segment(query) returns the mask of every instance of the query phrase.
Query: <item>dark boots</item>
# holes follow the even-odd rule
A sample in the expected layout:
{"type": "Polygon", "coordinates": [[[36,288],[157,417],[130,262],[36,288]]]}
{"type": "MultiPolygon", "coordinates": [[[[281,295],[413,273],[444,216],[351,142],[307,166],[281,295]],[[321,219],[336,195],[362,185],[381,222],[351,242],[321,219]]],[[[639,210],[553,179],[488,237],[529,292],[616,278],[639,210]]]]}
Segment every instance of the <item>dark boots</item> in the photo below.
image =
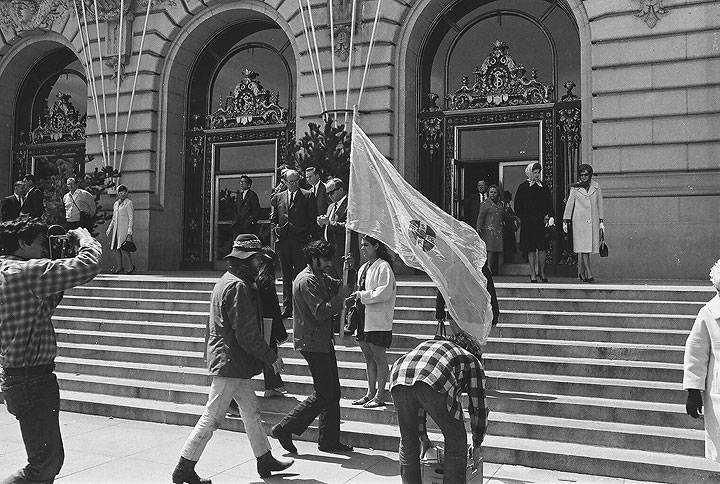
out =
{"type": "Polygon", "coordinates": [[[211,484],[211,479],[203,479],[198,476],[194,469],[196,462],[181,457],[175,469],[172,474],[172,482],[175,484],[211,484]]]}
{"type": "Polygon", "coordinates": [[[257,470],[261,478],[266,478],[271,476],[271,472],[281,471],[286,469],[294,463],[294,459],[282,460],[278,460],[268,451],[267,453],[257,458],[257,470]]]}

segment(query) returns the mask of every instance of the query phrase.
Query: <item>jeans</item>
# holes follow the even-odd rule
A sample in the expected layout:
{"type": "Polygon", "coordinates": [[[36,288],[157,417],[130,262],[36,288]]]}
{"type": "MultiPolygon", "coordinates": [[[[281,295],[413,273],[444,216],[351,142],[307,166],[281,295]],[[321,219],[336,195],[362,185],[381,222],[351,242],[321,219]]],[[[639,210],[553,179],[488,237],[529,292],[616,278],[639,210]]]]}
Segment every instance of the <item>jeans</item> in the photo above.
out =
{"type": "Polygon", "coordinates": [[[446,394],[435,391],[427,384],[418,381],[413,387],[398,385],[392,388],[392,394],[397,415],[401,437],[399,450],[400,472],[403,484],[421,484],[419,426],[420,422],[419,409],[423,408],[443,432],[445,448],[444,453],[444,484],[466,484],[467,454],[467,436],[464,421],[455,419],[447,410],[446,394]]]}
{"type": "Polygon", "coordinates": [[[286,431],[296,435],[301,435],[314,420],[319,415],[319,432],[318,445],[323,446],[333,446],[339,443],[340,431],[340,395],[341,395],[336,356],[334,350],[328,353],[301,351],[308,364],[313,379],[314,393],[296,407],[280,422],[279,426],[286,431]]]}
{"type": "Polygon", "coordinates": [[[270,451],[271,447],[261,421],[257,398],[254,392],[251,380],[247,379],[220,377],[215,376],[212,381],[208,400],[204,411],[187,440],[181,452],[181,457],[197,463],[213,433],[225,419],[225,415],[231,400],[234,399],[237,403],[254,456],[259,457],[270,451]]]}
{"type": "Polygon", "coordinates": [[[6,376],[2,386],[8,411],[19,421],[28,461],[26,466],[4,480],[1,484],[52,483],[62,467],[64,460],[64,452],[59,423],[59,389],[56,377],[53,373],[43,375],[29,376],[6,376]]]}

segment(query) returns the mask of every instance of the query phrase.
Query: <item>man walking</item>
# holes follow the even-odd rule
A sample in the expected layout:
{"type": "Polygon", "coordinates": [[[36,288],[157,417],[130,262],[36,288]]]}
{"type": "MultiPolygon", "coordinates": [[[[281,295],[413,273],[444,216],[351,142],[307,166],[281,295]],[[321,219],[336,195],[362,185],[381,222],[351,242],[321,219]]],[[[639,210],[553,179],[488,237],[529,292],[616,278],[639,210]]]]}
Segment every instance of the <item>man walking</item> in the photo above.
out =
{"type": "Polygon", "coordinates": [[[76,179],[71,177],[66,180],[68,191],[63,198],[66,215],[66,223],[68,229],[74,229],[80,227],[86,228],[88,230],[92,230],[93,226],[93,220],[96,210],[96,205],[94,196],[85,190],[78,188],[76,179]]]}
{"type": "Polygon", "coordinates": [[[14,183],[14,194],[4,198],[0,202],[0,221],[6,221],[13,220],[19,217],[22,208],[25,185],[21,180],[14,183]]]}
{"type": "Polygon", "coordinates": [[[77,256],[58,260],[47,259],[48,250],[47,225],[29,217],[22,217],[16,220],[0,223],[0,363],[2,367],[0,382],[8,410],[19,422],[28,460],[27,465],[5,480],[2,484],[23,484],[31,482],[52,482],[63,466],[64,452],[59,423],[60,400],[58,383],[54,371],[57,351],[56,336],[51,320],[52,315],[63,296],[63,291],[91,280],[100,272],[101,246],[84,228],[70,231],[71,240],[78,246],[77,256]]]}
{"type": "Polygon", "coordinates": [[[290,318],[293,312],[292,295],[292,288],[293,280],[305,265],[302,249],[305,244],[314,238],[317,232],[316,217],[316,207],[311,192],[300,188],[300,174],[295,170],[288,169],[284,174],[284,180],[287,190],[275,194],[271,200],[271,223],[277,238],[277,247],[283,275],[283,318],[290,318]]]}
{"type": "Polygon", "coordinates": [[[342,282],[327,275],[332,268],[333,246],[325,241],[313,241],[303,249],[308,266],[297,276],[293,284],[293,303],[294,309],[293,328],[294,346],[306,360],[313,379],[314,393],[296,407],[278,424],[273,427],[271,435],[289,452],[294,453],[298,452],[292,441],[292,434],[301,435],[315,419],[319,415],[319,428],[318,449],[325,452],[344,452],[351,451],[352,447],[340,442],[340,387],[336,357],[334,348],[331,318],[340,311],[342,304],[352,290],[347,286],[340,286],[342,282]]]}
{"type": "Polygon", "coordinates": [[[25,190],[24,201],[20,213],[29,215],[32,218],[40,218],[44,213],[44,196],[42,191],[35,185],[35,178],[33,174],[27,173],[23,179],[25,186],[25,190]]]}
{"type": "Polygon", "coordinates": [[[260,205],[257,193],[251,189],[252,185],[252,179],[246,175],[240,176],[240,191],[238,194],[235,209],[235,218],[233,227],[234,235],[245,234],[257,234],[257,221],[260,215],[260,205]]]}
{"type": "Polygon", "coordinates": [[[232,251],[225,257],[229,268],[213,288],[207,334],[207,364],[212,380],[209,397],[204,411],[184,445],[180,459],[172,475],[172,483],[177,484],[198,484],[211,482],[198,476],[194,468],[211,437],[222,421],[232,399],[238,404],[250,444],[257,461],[257,471],[262,478],[270,477],[272,471],[279,471],[288,468],[294,461],[275,459],[263,427],[251,379],[262,371],[264,363],[271,365],[276,373],[282,371],[283,362],[268,345],[263,337],[259,295],[255,280],[266,256],[259,238],[252,234],[243,234],[236,237],[232,251]]]}

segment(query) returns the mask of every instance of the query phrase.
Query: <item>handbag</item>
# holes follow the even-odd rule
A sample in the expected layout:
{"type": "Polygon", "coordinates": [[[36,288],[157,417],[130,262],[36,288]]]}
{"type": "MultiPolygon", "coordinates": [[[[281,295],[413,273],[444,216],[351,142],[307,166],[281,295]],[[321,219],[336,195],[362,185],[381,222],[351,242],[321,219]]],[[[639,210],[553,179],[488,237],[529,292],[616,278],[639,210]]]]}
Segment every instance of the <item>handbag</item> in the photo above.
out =
{"type": "Polygon", "coordinates": [[[125,240],[121,246],[120,245],[120,249],[121,251],[130,252],[136,252],[137,248],[135,243],[131,240],[125,240]]]}
{"type": "Polygon", "coordinates": [[[604,231],[600,229],[600,240],[599,251],[600,257],[607,257],[609,256],[609,252],[608,247],[605,242],[604,239],[604,231]]]}
{"type": "MultiPolygon", "coordinates": [[[[349,307],[347,315],[347,321],[348,331],[352,332],[359,328],[363,327],[365,311],[365,305],[357,297],[353,304],[349,307]]],[[[360,276],[358,282],[358,290],[365,290],[365,285],[366,275],[370,265],[368,263],[360,276]]]]}

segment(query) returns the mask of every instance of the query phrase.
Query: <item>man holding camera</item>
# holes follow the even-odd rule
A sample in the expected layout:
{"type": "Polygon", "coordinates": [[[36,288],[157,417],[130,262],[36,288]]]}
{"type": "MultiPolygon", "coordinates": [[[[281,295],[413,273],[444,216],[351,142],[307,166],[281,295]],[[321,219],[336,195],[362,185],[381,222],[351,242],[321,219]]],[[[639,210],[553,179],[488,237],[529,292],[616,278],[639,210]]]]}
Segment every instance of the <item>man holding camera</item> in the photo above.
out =
{"type": "Polygon", "coordinates": [[[63,465],[64,453],[59,424],[59,389],[54,371],[57,348],[55,332],[51,320],[52,314],[62,298],[65,290],[92,280],[100,272],[101,246],[85,229],[76,229],[69,232],[69,237],[78,249],[75,257],[54,260],[48,259],[48,229],[45,224],[27,217],[22,217],[14,221],[0,223],[0,364],[2,368],[0,383],[8,410],[19,421],[29,463],[1,483],[16,484],[31,482],[52,482],[63,465]]]}

